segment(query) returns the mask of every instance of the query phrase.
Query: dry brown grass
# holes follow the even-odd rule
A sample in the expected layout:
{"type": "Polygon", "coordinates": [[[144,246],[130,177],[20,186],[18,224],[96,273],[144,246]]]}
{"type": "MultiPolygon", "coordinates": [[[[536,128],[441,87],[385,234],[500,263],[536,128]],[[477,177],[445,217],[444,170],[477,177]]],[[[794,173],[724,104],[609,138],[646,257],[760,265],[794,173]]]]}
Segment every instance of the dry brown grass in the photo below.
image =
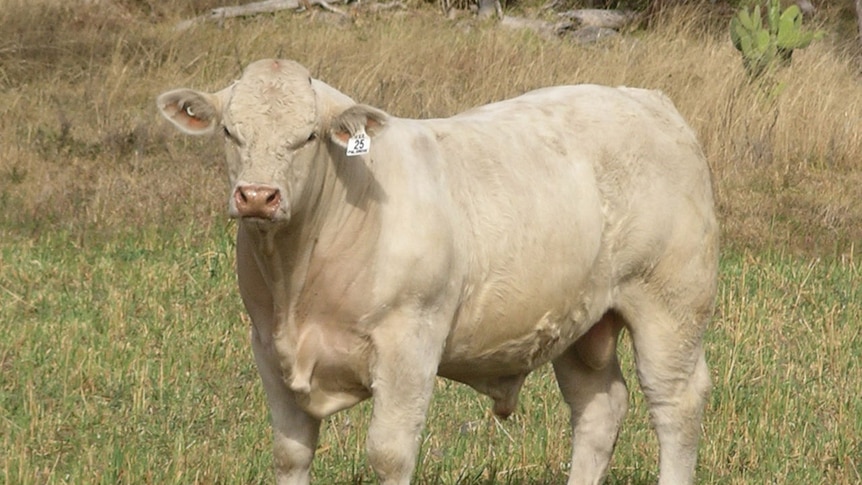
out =
{"type": "Polygon", "coordinates": [[[0,196],[3,230],[32,234],[63,227],[91,235],[150,224],[179,227],[191,220],[206,222],[221,217],[224,195],[219,144],[176,136],[157,118],[152,100],[161,90],[182,86],[216,90],[237,76],[244,64],[261,57],[278,56],[296,59],[310,68],[313,74],[358,99],[400,116],[437,117],[546,85],[588,82],[656,88],[666,92],[698,132],[714,172],[726,244],[759,249],[781,247],[800,252],[832,255],[849,253],[862,236],[862,163],[862,87],[851,58],[830,37],[796,53],[792,66],[764,84],[749,83],[719,21],[705,21],[704,12],[675,12],[649,31],[634,32],[618,40],[587,47],[541,39],[528,32],[511,32],[469,20],[445,21],[432,4],[416,3],[410,12],[378,15],[355,9],[352,23],[340,22],[323,13],[270,15],[200,26],[182,33],[172,31],[173,24],[219,2],[97,2],[73,7],[49,0],[37,3],[5,0],[0,11],[0,196]]]}

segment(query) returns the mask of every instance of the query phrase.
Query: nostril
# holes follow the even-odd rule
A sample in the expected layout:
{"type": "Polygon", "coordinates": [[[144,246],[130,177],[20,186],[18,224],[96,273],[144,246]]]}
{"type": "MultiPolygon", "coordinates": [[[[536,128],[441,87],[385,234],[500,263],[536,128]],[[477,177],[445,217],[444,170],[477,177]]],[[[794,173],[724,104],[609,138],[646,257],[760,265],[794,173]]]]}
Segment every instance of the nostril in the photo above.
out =
{"type": "Polygon", "coordinates": [[[234,194],[234,205],[237,216],[269,219],[274,217],[278,211],[281,203],[281,196],[278,188],[266,185],[248,184],[244,184],[236,187],[234,194]]]}
{"type": "Polygon", "coordinates": [[[234,194],[234,198],[237,203],[244,205],[248,203],[248,197],[244,191],[243,187],[237,187],[234,194]]]}

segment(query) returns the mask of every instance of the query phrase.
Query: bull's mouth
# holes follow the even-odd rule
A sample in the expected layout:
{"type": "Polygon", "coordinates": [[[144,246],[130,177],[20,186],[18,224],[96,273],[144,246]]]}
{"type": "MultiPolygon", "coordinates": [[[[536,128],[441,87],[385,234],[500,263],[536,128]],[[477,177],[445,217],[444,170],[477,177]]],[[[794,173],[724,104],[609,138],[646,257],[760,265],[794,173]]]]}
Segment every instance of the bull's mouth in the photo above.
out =
{"type": "Polygon", "coordinates": [[[240,216],[232,214],[229,214],[231,218],[244,222],[265,225],[272,225],[277,224],[284,221],[279,218],[268,218],[252,216],[240,216]]]}
{"type": "Polygon", "coordinates": [[[280,212],[271,217],[267,217],[247,215],[241,215],[230,209],[227,215],[231,218],[241,222],[254,224],[262,226],[266,226],[283,225],[288,223],[290,219],[288,216],[280,212]]]}

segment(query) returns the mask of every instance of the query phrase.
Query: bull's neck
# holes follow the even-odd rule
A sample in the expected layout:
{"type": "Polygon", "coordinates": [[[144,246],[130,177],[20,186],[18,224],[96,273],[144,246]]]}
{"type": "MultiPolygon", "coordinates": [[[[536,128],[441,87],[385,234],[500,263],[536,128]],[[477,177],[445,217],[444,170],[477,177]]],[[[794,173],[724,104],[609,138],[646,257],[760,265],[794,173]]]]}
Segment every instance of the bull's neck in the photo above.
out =
{"type": "Polygon", "coordinates": [[[346,249],[344,246],[371,232],[375,232],[379,221],[379,206],[386,197],[370,166],[370,158],[360,157],[347,157],[344,148],[327,143],[320,151],[309,171],[309,176],[301,197],[302,201],[291,219],[296,222],[296,234],[305,239],[314,238],[314,244],[346,249]]]}

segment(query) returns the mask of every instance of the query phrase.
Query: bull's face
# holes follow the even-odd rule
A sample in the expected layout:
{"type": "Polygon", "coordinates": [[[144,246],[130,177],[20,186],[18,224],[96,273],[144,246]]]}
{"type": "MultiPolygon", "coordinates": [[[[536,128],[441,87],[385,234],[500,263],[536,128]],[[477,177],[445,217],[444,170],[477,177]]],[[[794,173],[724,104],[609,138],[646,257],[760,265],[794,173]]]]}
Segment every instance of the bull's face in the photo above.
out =
{"type": "Polygon", "coordinates": [[[311,79],[307,70],[293,61],[277,60],[260,60],[248,66],[239,81],[216,93],[205,93],[189,89],[180,89],[167,92],[158,97],[157,104],[161,113],[183,132],[194,135],[220,134],[224,139],[230,184],[229,214],[233,217],[270,223],[285,223],[303,207],[304,201],[313,198],[307,188],[316,186],[308,181],[333,157],[343,157],[350,140],[360,132],[373,137],[383,129],[389,115],[372,107],[356,104],[349,98],[326,85],[311,79]]]}
{"type": "Polygon", "coordinates": [[[314,160],[321,149],[320,132],[322,125],[318,115],[318,103],[309,74],[305,68],[291,61],[264,60],[251,64],[245,71],[241,79],[222,91],[212,94],[186,89],[174,90],[161,95],[157,102],[161,113],[182,131],[193,135],[220,134],[224,139],[230,184],[229,213],[232,217],[278,222],[288,221],[302,198],[302,192],[314,160]]]}

